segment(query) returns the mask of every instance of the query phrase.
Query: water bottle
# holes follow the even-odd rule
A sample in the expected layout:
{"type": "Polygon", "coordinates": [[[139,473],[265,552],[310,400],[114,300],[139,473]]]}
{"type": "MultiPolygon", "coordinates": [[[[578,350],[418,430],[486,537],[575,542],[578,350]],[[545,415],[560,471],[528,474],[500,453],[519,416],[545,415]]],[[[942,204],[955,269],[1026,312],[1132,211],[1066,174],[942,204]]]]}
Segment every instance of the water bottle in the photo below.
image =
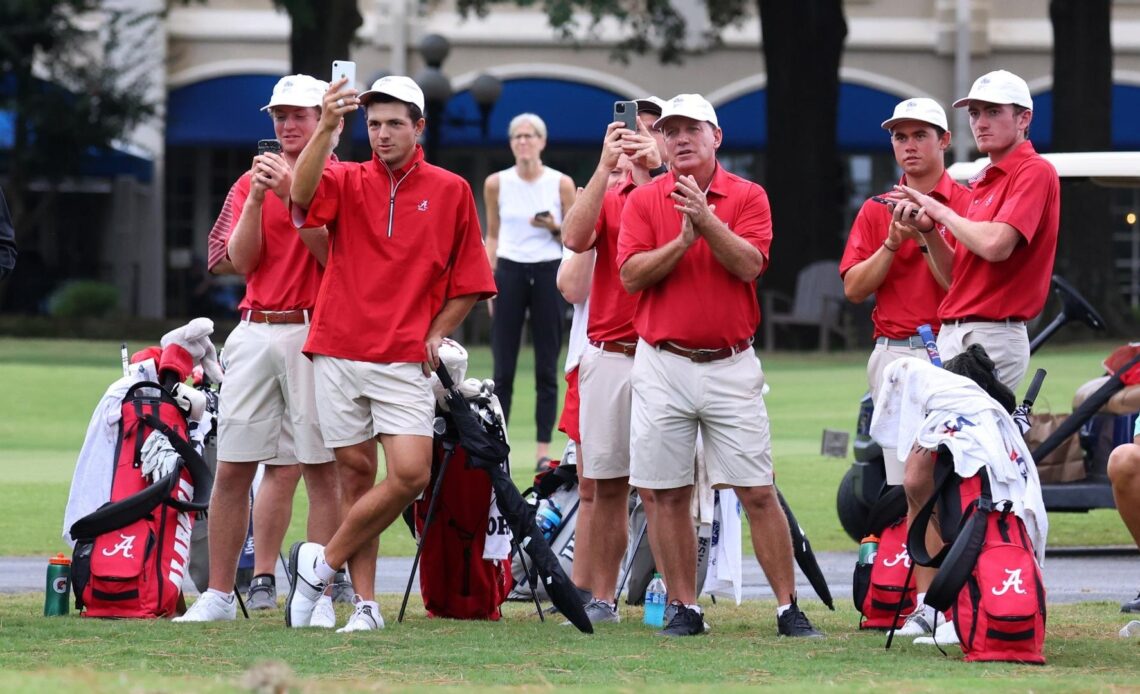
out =
{"type": "Polygon", "coordinates": [[[873,564],[876,557],[880,538],[874,534],[864,537],[861,541],[858,558],[858,563],[862,565],[869,565],[873,564]]]}
{"type": "Polygon", "coordinates": [[[61,553],[50,559],[47,567],[44,612],[44,616],[52,616],[67,615],[69,611],[70,583],[70,559],[61,553]]]}
{"type": "Polygon", "coordinates": [[[1136,620],[1132,620],[1119,631],[1119,636],[1123,638],[1129,638],[1140,635],[1140,621],[1136,620]]]}
{"type": "Polygon", "coordinates": [[[649,626],[660,627],[664,626],[664,614],[666,606],[667,595],[665,583],[660,573],[655,572],[652,579],[646,588],[644,614],[644,623],[649,626]]]}
{"type": "Polygon", "coordinates": [[[536,524],[543,534],[545,539],[550,542],[560,526],[562,521],[562,514],[559,505],[551,499],[542,499],[538,505],[535,516],[535,520],[536,524]]]}

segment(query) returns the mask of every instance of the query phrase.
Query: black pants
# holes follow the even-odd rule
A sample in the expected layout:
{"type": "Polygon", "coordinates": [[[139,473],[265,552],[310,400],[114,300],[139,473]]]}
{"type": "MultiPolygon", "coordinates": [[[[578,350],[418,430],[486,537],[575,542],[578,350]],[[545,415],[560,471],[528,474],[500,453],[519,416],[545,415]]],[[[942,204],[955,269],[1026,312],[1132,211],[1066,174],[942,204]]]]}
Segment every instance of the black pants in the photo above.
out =
{"type": "Polygon", "coordinates": [[[536,441],[550,443],[555,420],[558,395],[558,359],[561,349],[563,316],[565,303],[556,285],[556,276],[560,261],[556,260],[536,263],[518,263],[499,257],[495,277],[498,293],[494,305],[491,335],[495,389],[508,422],[510,417],[513,388],[524,323],[529,312],[531,336],[535,352],[536,403],[535,407],[536,441]]]}

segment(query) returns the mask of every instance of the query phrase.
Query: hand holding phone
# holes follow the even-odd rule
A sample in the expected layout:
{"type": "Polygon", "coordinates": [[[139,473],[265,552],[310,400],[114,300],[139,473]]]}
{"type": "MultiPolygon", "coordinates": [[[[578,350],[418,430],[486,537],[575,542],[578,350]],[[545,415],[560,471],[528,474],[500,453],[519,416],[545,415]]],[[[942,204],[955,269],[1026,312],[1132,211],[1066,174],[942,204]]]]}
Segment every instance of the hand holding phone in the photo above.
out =
{"type": "MultiPolygon", "coordinates": [[[[870,198],[870,199],[875,202],[886,206],[893,211],[898,202],[878,195],[877,195],[870,198]]],[[[911,211],[910,217],[917,217],[919,213],[919,208],[916,208],[911,211]]]]}
{"type": "Polygon", "coordinates": [[[352,61],[345,61],[337,60],[332,62],[332,68],[330,84],[347,77],[347,81],[343,88],[356,88],[356,63],[352,61]]]}
{"type": "Polygon", "coordinates": [[[636,102],[630,101],[618,101],[614,103],[613,121],[618,122],[622,122],[625,127],[634,132],[638,131],[637,122],[637,106],[636,102]]]}
{"type": "Polygon", "coordinates": [[[257,152],[259,156],[268,153],[282,154],[282,147],[280,142],[275,139],[260,139],[257,144],[257,152]]]}

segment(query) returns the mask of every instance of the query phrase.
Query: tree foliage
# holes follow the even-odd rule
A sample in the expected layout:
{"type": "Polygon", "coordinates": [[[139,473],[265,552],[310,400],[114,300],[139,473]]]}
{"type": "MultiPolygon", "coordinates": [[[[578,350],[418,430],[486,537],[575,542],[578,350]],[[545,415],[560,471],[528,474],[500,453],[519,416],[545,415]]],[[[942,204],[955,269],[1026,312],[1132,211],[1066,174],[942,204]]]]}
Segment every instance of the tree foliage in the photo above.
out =
{"type": "Polygon", "coordinates": [[[129,54],[120,50],[123,31],[142,22],[156,22],[154,14],[109,10],[98,0],[5,0],[0,6],[0,109],[12,115],[12,144],[5,160],[8,184],[6,188],[16,227],[25,235],[54,198],[52,193],[42,196],[36,209],[26,207],[26,194],[30,181],[45,180],[51,191],[60,180],[80,172],[85,155],[110,148],[112,143],[155,112],[156,104],[148,102],[146,94],[151,85],[148,73],[129,62],[129,54]]]}

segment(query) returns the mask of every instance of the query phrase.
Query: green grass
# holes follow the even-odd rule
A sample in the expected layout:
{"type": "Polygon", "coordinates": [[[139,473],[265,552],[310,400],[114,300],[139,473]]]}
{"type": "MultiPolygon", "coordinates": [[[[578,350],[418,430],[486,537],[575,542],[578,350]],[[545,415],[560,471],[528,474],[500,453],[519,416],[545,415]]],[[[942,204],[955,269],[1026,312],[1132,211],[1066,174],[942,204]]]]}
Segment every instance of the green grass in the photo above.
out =
{"type": "MultiPolygon", "coordinates": [[[[66,548],[60,538],[62,516],[75,463],[92,410],[106,386],[120,374],[118,345],[110,342],[0,339],[0,381],[4,394],[0,401],[0,464],[6,475],[0,491],[0,555],[49,555],[66,548]]],[[[850,460],[824,457],[818,453],[823,428],[853,431],[858,401],[865,389],[866,352],[823,355],[779,353],[761,356],[772,391],[767,400],[772,424],[773,450],[779,484],[817,550],[852,549],[853,545],[840,528],[834,506],[835,490],[850,460]]],[[[1047,347],[1032,363],[1050,371],[1036,411],[1067,412],[1075,387],[1100,373],[1100,362],[1115,345],[1108,343],[1047,347]]],[[[514,476],[521,488],[530,483],[534,448],[532,351],[522,351],[515,391],[515,411],[509,432],[513,446],[514,476]]],[[[1114,509],[1081,514],[1052,514],[1050,545],[1099,544],[1130,544],[1130,540],[1114,509]]],[[[381,554],[409,555],[415,550],[407,530],[399,523],[382,536],[381,554]]],[[[307,506],[304,491],[299,490],[286,545],[302,537],[307,506]]],[[[470,375],[489,375],[492,367],[488,349],[474,348],[471,357],[470,375]]],[[[557,456],[566,440],[557,432],[552,448],[557,456]]]]}
{"type": "MultiPolygon", "coordinates": [[[[664,640],[640,623],[641,609],[623,606],[623,621],[589,637],[552,619],[540,624],[528,604],[508,604],[504,619],[497,623],[429,619],[414,601],[404,624],[389,623],[384,631],[349,635],[309,630],[285,631],[279,613],[258,613],[247,622],[178,625],[165,621],[103,621],[76,617],[42,618],[36,596],[0,596],[0,689],[7,691],[58,691],[62,685],[100,692],[139,691],[232,691],[276,670],[294,691],[392,691],[456,685],[534,690],[567,687],[622,692],[664,687],[689,691],[737,691],[759,685],[789,690],[981,691],[1083,691],[1129,689],[1135,686],[1137,642],[1115,636],[1123,621],[1108,602],[1051,607],[1045,666],[964,663],[958,648],[948,648],[949,657],[899,638],[888,652],[881,632],[858,632],[855,612],[845,603],[833,614],[814,601],[804,606],[829,637],[810,642],[777,638],[773,602],[752,601],[736,606],[723,603],[706,607],[712,633],[691,639],[664,640]]],[[[399,607],[397,597],[384,597],[381,610],[391,618],[399,607]]]]}

